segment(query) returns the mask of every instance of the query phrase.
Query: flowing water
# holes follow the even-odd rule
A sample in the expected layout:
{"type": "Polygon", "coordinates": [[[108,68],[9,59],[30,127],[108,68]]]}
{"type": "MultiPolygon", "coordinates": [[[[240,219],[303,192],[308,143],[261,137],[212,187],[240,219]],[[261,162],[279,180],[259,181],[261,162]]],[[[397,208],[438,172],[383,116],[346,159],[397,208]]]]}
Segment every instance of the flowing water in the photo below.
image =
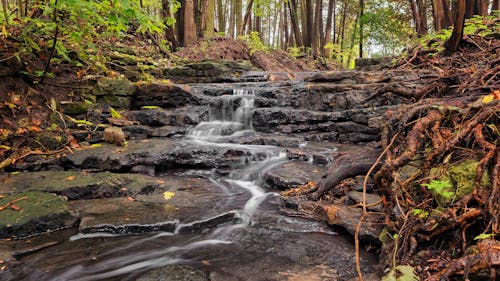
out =
{"type": "Polygon", "coordinates": [[[304,278],[292,280],[340,280],[354,275],[352,244],[345,238],[336,234],[323,224],[306,220],[278,215],[279,196],[263,188],[263,174],[268,170],[287,161],[285,151],[279,147],[260,145],[244,145],[223,142],[228,137],[252,131],[252,111],[255,105],[253,92],[242,89],[235,89],[232,95],[221,96],[211,109],[210,121],[202,122],[190,130],[181,142],[180,146],[208,146],[241,149],[248,151],[242,158],[240,166],[223,177],[211,174],[208,180],[220,189],[220,198],[221,204],[232,204],[235,218],[232,222],[218,225],[199,233],[183,233],[182,229],[189,224],[196,224],[197,221],[179,223],[175,231],[136,235],[117,235],[106,233],[82,234],[74,235],[60,244],[24,258],[22,268],[7,280],[76,280],[84,281],[101,280],[200,280],[187,278],[187,273],[182,273],[186,279],[172,277],[172,272],[164,272],[157,278],[149,274],[172,265],[188,266],[205,274],[204,280],[290,280],[291,276],[306,274],[304,278]],[[327,276],[319,279],[313,276],[327,276]]]}

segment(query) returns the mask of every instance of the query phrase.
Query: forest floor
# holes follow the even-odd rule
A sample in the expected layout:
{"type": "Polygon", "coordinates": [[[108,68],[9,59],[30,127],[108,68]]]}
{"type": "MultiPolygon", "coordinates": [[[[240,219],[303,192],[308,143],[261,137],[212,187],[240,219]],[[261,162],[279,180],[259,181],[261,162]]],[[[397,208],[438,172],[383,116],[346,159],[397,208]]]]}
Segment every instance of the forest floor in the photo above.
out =
{"type": "MultiPolygon", "coordinates": [[[[392,265],[394,276],[404,274],[404,268],[395,265],[410,264],[422,279],[438,280],[442,277],[452,279],[458,275],[479,277],[494,280],[500,265],[499,221],[500,207],[500,40],[494,37],[467,36],[458,52],[451,55],[444,55],[428,48],[415,48],[394,67],[402,69],[430,69],[439,73],[439,77],[417,92],[407,92],[403,89],[393,88],[392,92],[413,98],[414,102],[397,111],[385,113],[386,128],[381,137],[383,152],[369,171],[378,187],[378,192],[384,196],[386,230],[380,237],[382,244],[380,256],[384,265],[392,265]]],[[[118,76],[123,72],[131,72],[130,76],[143,75],[139,80],[156,78],[154,68],[171,69],[195,62],[209,62],[218,66],[218,60],[251,61],[251,65],[237,65],[239,72],[224,72],[221,76],[233,75],[246,70],[256,70],[293,72],[335,69],[336,65],[327,65],[303,58],[294,59],[280,51],[268,53],[258,50],[252,50],[242,42],[222,38],[203,42],[165,57],[157,53],[156,49],[141,39],[129,37],[125,42],[113,42],[107,50],[108,65],[100,69],[95,66],[51,65],[49,71],[53,78],[41,76],[49,56],[48,52],[38,52],[20,60],[15,59],[21,44],[13,39],[0,38],[0,79],[0,170],[15,172],[11,167],[30,155],[56,155],[80,147],[73,134],[77,127],[66,126],[67,120],[58,109],[61,101],[85,102],[86,97],[80,91],[95,75],[118,76]]],[[[363,218],[371,215],[366,209],[363,218]]],[[[319,199],[325,194],[316,194],[319,199]]]]}

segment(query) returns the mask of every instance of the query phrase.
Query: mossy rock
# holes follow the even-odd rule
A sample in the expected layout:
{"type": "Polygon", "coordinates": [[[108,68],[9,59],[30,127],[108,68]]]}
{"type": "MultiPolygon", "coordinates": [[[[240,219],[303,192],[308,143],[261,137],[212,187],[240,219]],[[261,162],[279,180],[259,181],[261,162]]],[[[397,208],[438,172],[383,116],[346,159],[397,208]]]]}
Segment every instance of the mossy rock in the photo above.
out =
{"type": "Polygon", "coordinates": [[[65,114],[74,116],[86,113],[89,110],[90,104],[86,102],[79,102],[63,101],[60,103],[60,107],[65,114]]]}
{"type": "Polygon", "coordinates": [[[13,238],[21,238],[41,234],[45,232],[75,225],[77,222],[77,218],[73,217],[69,211],[66,198],[54,194],[36,191],[30,191],[14,195],[10,195],[0,199],[0,206],[4,206],[16,199],[23,199],[14,203],[18,210],[9,207],[0,212],[0,239],[13,238]]]}
{"type": "Polygon", "coordinates": [[[131,101],[129,97],[120,96],[116,95],[104,95],[102,96],[98,96],[97,101],[98,104],[105,105],[109,105],[116,108],[121,108],[126,109],[130,107],[131,103],[131,101]]]}
{"type": "Polygon", "coordinates": [[[123,77],[110,78],[104,77],[106,78],[100,78],[97,82],[97,84],[93,90],[93,94],[97,96],[109,95],[124,96],[129,96],[133,94],[135,89],[133,83],[129,80],[123,77]]]}
{"type": "MultiPolygon", "coordinates": [[[[473,191],[476,183],[476,171],[479,164],[478,160],[470,159],[448,166],[450,167],[439,166],[431,169],[430,174],[435,180],[426,185],[428,189],[430,189],[438,202],[443,206],[451,204],[462,198],[473,191]]],[[[488,171],[485,171],[479,184],[483,189],[491,185],[490,178],[488,171]]]]}
{"type": "Polygon", "coordinates": [[[197,70],[212,70],[217,69],[223,67],[219,64],[217,64],[213,62],[195,62],[197,63],[193,63],[186,65],[190,68],[197,70]]]}

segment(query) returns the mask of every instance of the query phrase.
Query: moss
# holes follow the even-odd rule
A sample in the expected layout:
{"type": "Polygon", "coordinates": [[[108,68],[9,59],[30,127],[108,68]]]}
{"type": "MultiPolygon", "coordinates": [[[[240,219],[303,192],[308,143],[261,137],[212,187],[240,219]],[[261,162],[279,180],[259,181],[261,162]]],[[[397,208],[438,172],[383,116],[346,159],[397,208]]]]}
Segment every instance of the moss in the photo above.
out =
{"type": "Polygon", "coordinates": [[[123,77],[119,77],[115,78],[102,78],[98,80],[96,85],[92,93],[97,96],[110,95],[125,96],[129,96],[133,94],[135,89],[133,83],[127,79],[123,77]]]}
{"type": "Polygon", "coordinates": [[[89,104],[85,102],[74,102],[64,101],[60,103],[60,107],[63,111],[65,114],[72,115],[77,115],[86,113],[89,109],[89,104]]]}
{"type": "Polygon", "coordinates": [[[8,196],[0,200],[0,205],[3,206],[15,199],[26,197],[26,199],[16,202],[15,205],[21,209],[18,211],[8,208],[0,212],[0,226],[5,226],[17,224],[17,225],[26,223],[35,218],[40,217],[57,214],[65,213],[69,210],[66,204],[67,199],[61,196],[58,196],[54,194],[36,191],[30,191],[8,196]]]}
{"type": "MultiPolygon", "coordinates": [[[[430,188],[439,203],[444,206],[450,204],[459,200],[474,190],[476,178],[476,171],[479,164],[477,160],[470,159],[452,165],[448,167],[440,166],[431,169],[430,173],[431,177],[437,179],[433,182],[448,182],[449,184],[439,189],[434,189],[430,188]],[[452,196],[443,196],[443,194],[452,194],[452,196]]],[[[488,171],[485,171],[479,185],[482,187],[487,187],[491,185],[490,179],[488,171]]],[[[432,182],[428,185],[432,185],[432,182]]]]}

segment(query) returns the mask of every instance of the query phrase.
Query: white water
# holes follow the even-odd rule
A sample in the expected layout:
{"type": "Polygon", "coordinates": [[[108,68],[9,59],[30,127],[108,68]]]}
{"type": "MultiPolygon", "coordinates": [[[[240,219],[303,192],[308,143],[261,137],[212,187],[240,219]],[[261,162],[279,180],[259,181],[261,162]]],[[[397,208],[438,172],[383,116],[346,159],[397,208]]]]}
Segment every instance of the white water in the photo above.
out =
{"type": "MultiPolygon", "coordinates": [[[[221,96],[221,108],[214,109],[209,122],[203,122],[188,131],[185,142],[192,145],[205,146],[244,150],[248,152],[252,157],[242,156],[242,160],[247,164],[245,168],[231,172],[227,179],[210,178],[225,194],[246,193],[250,195],[242,207],[234,212],[238,222],[232,225],[220,226],[209,234],[194,241],[180,246],[173,246],[152,251],[134,252],[134,255],[119,256],[104,260],[95,264],[89,268],[81,265],[73,266],[52,280],[71,280],[90,281],[113,277],[172,264],[190,263],[183,258],[183,254],[197,248],[212,247],[216,245],[224,245],[233,243],[229,237],[234,230],[252,225],[252,219],[261,204],[270,193],[266,192],[261,186],[263,182],[263,177],[266,171],[286,161],[286,153],[273,146],[257,145],[245,145],[220,142],[226,136],[238,136],[245,131],[252,130],[252,116],[254,105],[254,94],[242,89],[236,89],[231,96],[221,96]]],[[[112,256],[115,251],[121,251],[135,248],[146,243],[150,243],[162,237],[178,236],[181,228],[198,223],[198,221],[178,224],[174,233],[161,233],[136,241],[118,249],[112,249],[106,253],[112,256]]],[[[72,240],[91,238],[115,236],[104,233],[96,234],[81,234],[73,236],[72,240]]]]}

